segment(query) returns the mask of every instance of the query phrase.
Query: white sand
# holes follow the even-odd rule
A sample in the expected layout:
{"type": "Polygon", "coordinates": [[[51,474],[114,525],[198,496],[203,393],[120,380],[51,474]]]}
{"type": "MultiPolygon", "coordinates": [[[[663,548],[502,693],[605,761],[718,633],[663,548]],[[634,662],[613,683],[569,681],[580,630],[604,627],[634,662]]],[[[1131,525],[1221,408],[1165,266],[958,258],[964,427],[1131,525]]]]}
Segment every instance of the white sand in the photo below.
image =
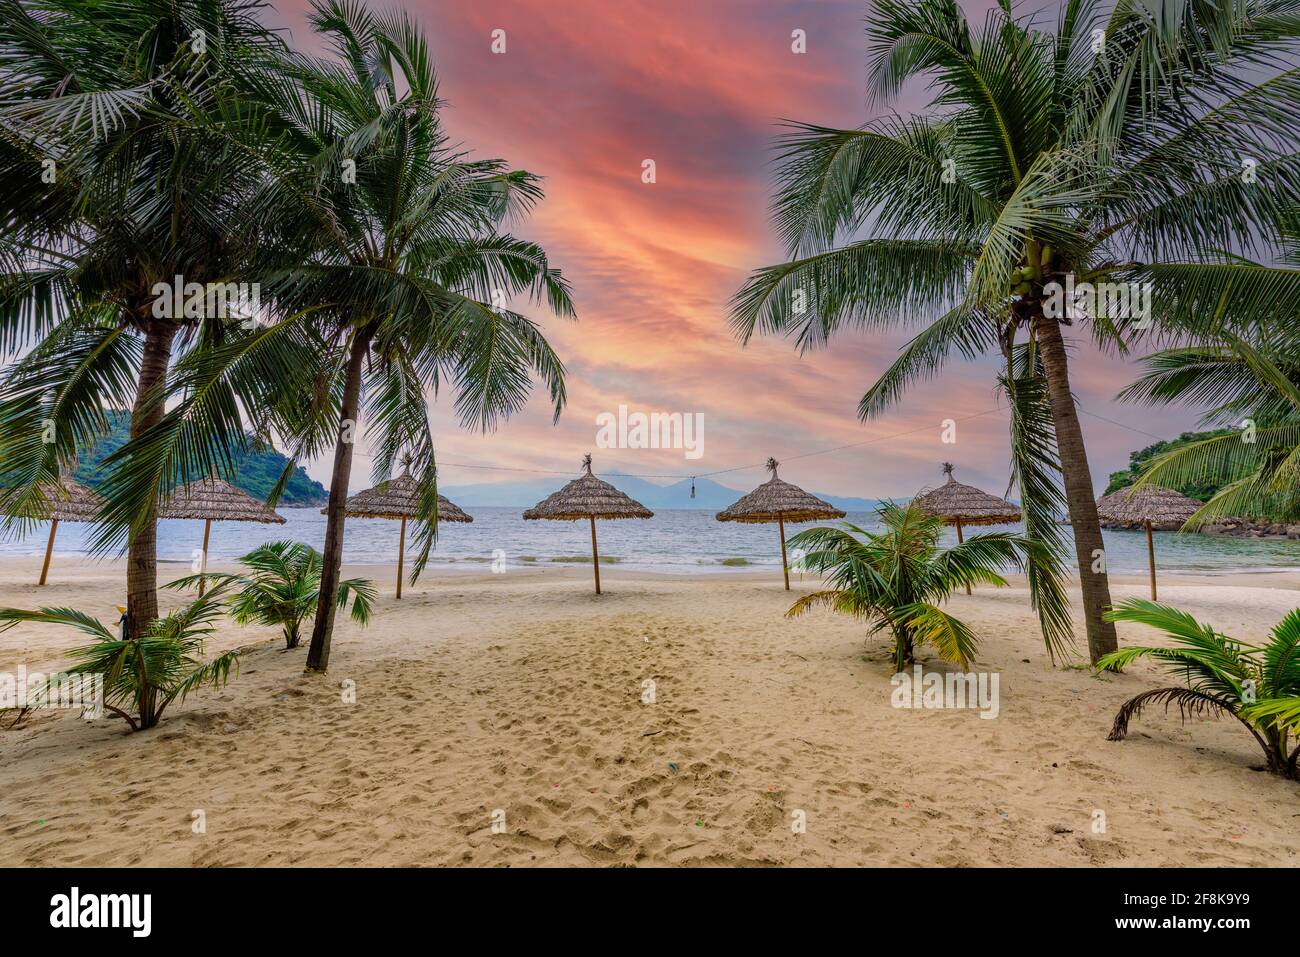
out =
{"type": "MultiPolygon", "coordinates": [[[[773,574],[666,579],[615,568],[601,571],[607,594],[591,594],[589,566],[437,577],[391,598],[392,568],[371,569],[385,593],[370,629],[339,621],[329,676],[304,676],[305,649],[285,653],[272,629],[224,627],[211,649],[247,646],[240,673],[225,690],[193,697],[150,733],[128,734],[122,721],[84,722],[67,714],[41,714],[19,729],[0,731],[0,865],[683,864],[768,865],[1292,865],[1300,863],[1300,785],[1256,771],[1262,757],[1241,725],[1148,713],[1123,744],[1104,740],[1117,704],[1140,690],[1166,683],[1145,663],[1122,676],[1097,678],[1084,667],[1050,667],[1020,586],[954,598],[952,610],[976,625],[984,640],[978,668],[1000,673],[1000,715],[989,721],[968,710],[916,711],[890,707],[890,666],[882,638],[864,645],[860,624],[822,612],[791,622],[781,616],[791,599],[773,574]],[[657,704],[642,704],[642,681],[656,681],[657,704]],[[339,685],[355,680],[357,704],[343,704],[339,685]],[[806,812],[807,833],[791,833],[792,812],[806,812]],[[490,814],[505,810],[506,833],[493,834],[490,814]],[[206,835],[191,832],[195,809],[206,812],[206,835]],[[1094,811],[1105,812],[1106,833],[1093,834],[1094,811]]],[[[1257,640],[1299,600],[1300,575],[1167,579],[1160,595],[1241,638],[1257,640]]],[[[47,589],[33,587],[37,560],[0,559],[0,605],[67,604],[114,621],[125,580],[120,566],[57,561],[47,589]]],[[[0,636],[0,670],[54,666],[79,639],[58,628],[24,626],[0,636]]],[[[1145,593],[1141,578],[1116,585],[1116,596],[1145,593]]],[[[1144,629],[1122,626],[1121,641],[1150,640],[1144,629]]]]}

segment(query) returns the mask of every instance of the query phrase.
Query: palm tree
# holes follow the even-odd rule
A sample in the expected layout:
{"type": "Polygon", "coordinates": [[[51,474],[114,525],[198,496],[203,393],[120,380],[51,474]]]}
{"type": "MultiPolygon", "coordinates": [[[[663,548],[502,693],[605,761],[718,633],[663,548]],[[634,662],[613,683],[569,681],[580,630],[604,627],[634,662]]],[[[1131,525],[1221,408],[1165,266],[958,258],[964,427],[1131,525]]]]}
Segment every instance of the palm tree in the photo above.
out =
{"type": "MultiPolygon", "coordinates": [[[[197,113],[238,114],[239,91],[282,45],[256,18],[260,0],[0,0],[0,217],[7,226],[0,244],[0,357],[35,346],[0,382],[0,456],[7,468],[3,507],[21,525],[36,520],[45,508],[41,486],[109,432],[111,410],[130,409],[132,449],[112,458],[100,489],[109,503],[99,547],[106,550],[127,543],[128,635],[140,638],[157,616],[156,518],[159,493],[186,479],[227,467],[245,434],[239,407],[263,420],[279,403],[276,393],[293,397],[292,374],[229,376],[207,405],[209,419],[185,422],[184,441],[156,466],[151,484],[131,483],[132,452],[167,423],[166,399],[178,393],[168,369],[179,357],[206,347],[250,337],[235,315],[167,311],[159,285],[245,280],[262,242],[262,229],[245,202],[255,183],[242,155],[193,119],[197,113]]],[[[290,372],[302,364],[283,360],[279,367],[290,372]]]]}
{"type": "Polygon", "coordinates": [[[1235,717],[1248,729],[1265,754],[1269,771],[1295,779],[1300,758],[1300,744],[1288,753],[1290,733],[1300,734],[1300,609],[1293,610],[1273,629],[1268,644],[1258,648],[1217,632],[1212,627],[1175,608],[1145,599],[1129,598],[1107,613],[1112,621],[1137,622],[1163,631],[1174,641],[1174,647],[1130,647],[1103,657],[1097,664],[1098,669],[1120,670],[1138,658],[1151,657],[1185,680],[1186,684],[1146,691],[1126,701],[1117,714],[1108,739],[1116,742],[1125,738],[1130,722],[1149,705],[1177,705],[1184,720],[1190,715],[1225,714],[1235,717]]]}
{"type": "MultiPolygon", "coordinates": [[[[215,622],[223,612],[224,584],[191,603],[149,623],[143,633],[133,636],[116,636],[99,620],[69,608],[42,608],[34,612],[0,608],[0,633],[21,623],[39,623],[69,626],[93,638],[93,643],[68,652],[76,663],[66,674],[102,678],[105,710],[127,721],[133,731],[143,731],[156,726],[168,706],[204,686],[224,687],[241,652],[233,650],[206,661],[202,657],[205,638],[215,630],[215,622]]],[[[48,692],[37,689],[38,696],[48,692]]]]}
{"type": "Polygon", "coordinates": [[[917,644],[931,644],[942,658],[968,669],[977,651],[977,637],[967,625],[939,607],[957,589],[976,584],[1006,585],[999,571],[1007,565],[1022,569],[1038,546],[1025,537],[1007,533],[984,533],[946,550],[937,547],[945,523],[942,517],[930,515],[914,503],[901,506],[888,502],[876,511],[885,530],[875,534],[845,521],[838,528],[818,527],[798,533],[789,544],[805,550],[803,566],[826,575],[831,587],[800,597],[786,614],[792,618],[820,605],[870,621],[872,634],[887,628],[893,636],[895,672],[901,671],[913,660],[917,644]]]}
{"type": "Polygon", "coordinates": [[[1205,424],[1229,427],[1221,433],[1171,450],[1150,461],[1135,483],[1179,487],[1192,481],[1222,486],[1186,524],[1193,530],[1218,517],[1240,517],[1282,521],[1300,520],[1300,341],[1294,330],[1300,319],[1300,216],[1292,216],[1283,235],[1284,249],[1279,263],[1262,263],[1225,255],[1202,275],[1173,265],[1165,288],[1176,294],[1169,306],[1186,311],[1188,321],[1208,311],[1216,321],[1193,341],[1144,357],[1145,373],[1119,395],[1121,399],[1149,404],[1195,403],[1206,407],[1205,424]]]}
{"type": "MultiPolygon", "coordinates": [[[[286,55],[277,76],[257,91],[258,106],[285,138],[261,156],[272,186],[257,202],[272,211],[292,211],[276,225],[306,255],[273,275],[267,291],[281,317],[305,317],[319,333],[324,350],[311,414],[296,434],[296,456],[331,443],[334,451],[321,586],[306,668],[323,671],[328,664],[342,554],[345,514],[357,422],[364,417],[375,445],[374,478],[383,480],[403,454],[409,454],[421,479],[421,517],[416,534],[422,550],[411,579],[422,571],[436,533],[436,471],[424,393],[450,381],[462,425],[488,430],[527,402],[534,373],[545,383],[557,418],[565,400],[563,366],[533,321],[507,307],[513,297],[528,296],[565,318],[574,316],[568,286],[538,245],[501,232],[500,227],[529,210],[543,195],[537,178],[497,160],[471,160],[451,146],[440,120],[436,78],[423,34],[405,15],[379,17],[341,0],[315,0],[311,22],[334,47],[334,61],[286,55]]],[[[249,155],[259,156],[260,143],[253,136],[249,155]]]]}
{"type": "MultiPolygon", "coordinates": [[[[1106,18],[1087,0],[1066,1],[1053,34],[1014,16],[1007,0],[973,28],[954,0],[876,0],[869,14],[868,90],[874,98],[892,97],[909,78],[926,77],[935,93],[927,116],[881,118],[855,130],[794,123],[781,140],[774,219],[790,261],[758,270],[735,296],[731,325],[744,342],[756,332],[789,334],[802,350],[822,346],[842,327],[876,330],[931,320],[860,401],[860,418],[879,415],[914,382],[934,377],[954,351],[967,358],[1000,351],[1011,387],[1029,370],[1044,380],[1052,446],[1071,517],[1091,659],[1116,649],[1114,626],[1102,618],[1110,599],[1092,483],[1061,327],[1086,318],[1097,341],[1123,347],[1146,324],[1101,309],[1087,317],[1050,294],[1051,283],[1152,282],[1156,327],[1188,321],[1159,290],[1171,277],[1166,264],[1196,262],[1223,248],[1269,248],[1300,186],[1296,141],[1300,127],[1300,76],[1287,52],[1299,29],[1292,0],[1237,0],[1231,3],[1117,4],[1106,18]]],[[[1022,503],[1028,517],[1048,509],[1022,481],[1022,503]]]]}
{"type": "MultiPolygon", "coordinates": [[[[195,476],[228,470],[247,436],[289,438],[296,459],[334,449],[334,469],[321,594],[329,597],[338,585],[352,440],[362,404],[378,447],[374,472],[384,476],[408,445],[425,479],[417,577],[436,535],[436,473],[423,392],[450,380],[463,423],[488,429],[527,402],[533,371],[546,383],[557,417],[565,399],[562,365],[533,321],[504,306],[521,294],[544,300],[561,316],[573,315],[567,286],[539,247],[497,230],[541,198],[537,178],[494,160],[468,160],[450,146],[439,122],[436,83],[423,37],[405,17],[375,17],[350,4],[318,4],[312,21],[335,42],[342,64],[290,55],[251,18],[257,0],[225,0],[192,8],[153,0],[95,34],[106,8],[88,0],[52,0],[61,11],[50,18],[29,15],[0,44],[0,59],[20,65],[34,46],[37,78],[5,89],[30,99],[0,141],[6,219],[31,224],[0,252],[11,274],[0,299],[0,349],[17,350],[28,337],[47,339],[13,370],[0,403],[0,449],[20,454],[12,474],[30,522],[43,510],[34,478],[47,477],[106,432],[105,408],[134,408],[131,441],[107,460],[110,470],[98,488],[108,501],[96,549],[129,540],[130,629],[139,631],[156,611],[155,514],[172,487],[195,476]],[[200,281],[236,276],[260,282],[267,325],[153,317],[150,298],[119,304],[122,290],[102,284],[85,293],[85,277],[111,276],[129,290],[150,290],[156,273],[200,281]],[[80,82],[59,80],[65,45],[73,55],[133,65],[136,46],[150,50],[138,91],[121,75],[90,71],[104,88],[73,102],[49,105],[80,82]],[[73,125],[60,187],[79,199],[60,220],[31,198],[42,150],[61,122],[73,125]],[[85,234],[86,241],[117,240],[111,249],[75,249],[54,267],[29,267],[33,255],[85,234]],[[125,171],[99,159],[101,139],[118,134],[109,144],[128,158],[145,157],[125,171]],[[186,52],[195,30],[202,30],[219,69],[186,52]],[[109,188],[147,174],[154,178],[125,194],[146,207],[120,209],[123,191],[109,188]],[[58,445],[40,441],[45,421],[55,421],[58,445]],[[156,181],[177,184],[162,193],[173,205],[156,201],[156,181]],[[166,373],[170,354],[177,344],[189,349],[166,373]],[[83,200],[102,186],[103,208],[83,200]],[[185,259],[197,248],[213,261],[185,259]],[[194,74],[196,89],[176,85],[194,74]]],[[[325,667],[335,604],[322,597],[308,667],[325,667]]],[[[270,502],[293,472],[291,460],[270,502]]]]}
{"type": "MultiPolygon", "coordinates": [[[[304,543],[282,541],[262,545],[240,558],[240,563],[249,570],[241,574],[211,574],[189,576],[169,583],[167,587],[181,589],[196,585],[204,578],[236,590],[229,609],[232,618],[240,624],[254,623],[282,628],[286,650],[298,647],[302,625],[316,613],[321,577],[321,554],[304,543]]],[[[369,624],[376,595],[374,583],[367,579],[355,578],[339,582],[336,596],[337,606],[344,609],[351,599],[351,619],[362,626],[369,624]]]]}

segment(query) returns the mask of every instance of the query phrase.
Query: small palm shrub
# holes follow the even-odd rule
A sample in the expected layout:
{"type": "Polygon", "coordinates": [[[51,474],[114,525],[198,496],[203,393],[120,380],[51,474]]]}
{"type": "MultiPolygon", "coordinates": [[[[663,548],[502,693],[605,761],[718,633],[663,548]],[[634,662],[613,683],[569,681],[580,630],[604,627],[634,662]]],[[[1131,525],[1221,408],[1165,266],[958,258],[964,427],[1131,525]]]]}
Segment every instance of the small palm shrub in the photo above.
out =
{"type": "Polygon", "coordinates": [[[1300,735],[1300,608],[1291,611],[1272,631],[1267,645],[1253,646],[1219,633],[1187,613],[1171,606],[1133,597],[1116,605],[1107,615],[1112,620],[1144,624],[1162,630],[1174,641],[1173,647],[1128,647],[1107,655],[1097,662],[1097,669],[1118,670],[1143,656],[1159,660],[1166,669],[1183,679],[1184,684],[1144,692],[1126,701],[1117,713],[1108,740],[1124,740],[1130,724],[1148,705],[1178,706],[1181,717],[1230,714],[1245,726],[1266,756],[1269,772],[1296,779],[1300,745],[1289,751],[1291,735],[1300,735]]]}
{"type": "Polygon", "coordinates": [[[945,522],[923,511],[914,503],[899,505],[887,502],[876,511],[885,529],[875,534],[845,521],[838,527],[818,527],[801,532],[789,541],[792,546],[804,549],[803,567],[823,574],[832,587],[803,596],[786,612],[792,618],[820,605],[870,621],[872,635],[887,628],[893,636],[896,672],[913,661],[917,644],[930,644],[942,658],[968,668],[977,651],[977,637],[967,625],[938,607],[956,589],[975,584],[1006,585],[1000,571],[1003,567],[1023,568],[1038,545],[1022,536],[1008,533],[991,533],[974,536],[951,548],[941,550],[937,544],[945,522]]]}
{"type": "MultiPolygon", "coordinates": [[[[187,588],[205,578],[236,590],[230,605],[230,615],[239,624],[253,623],[281,627],[286,649],[298,647],[302,626],[316,614],[322,571],[322,555],[313,548],[298,542],[282,541],[262,545],[242,557],[239,562],[248,570],[242,574],[211,574],[189,576],[167,584],[168,588],[187,588]]],[[[377,589],[371,580],[356,578],[340,582],[337,591],[337,605],[343,609],[351,599],[351,619],[365,626],[370,620],[377,589]]]]}
{"type": "Polygon", "coordinates": [[[97,619],[72,609],[47,607],[34,611],[0,608],[0,633],[23,623],[45,623],[72,627],[94,639],[93,643],[72,650],[69,655],[76,663],[66,674],[101,677],[103,683],[104,711],[124,719],[135,732],[156,726],[169,705],[203,686],[224,687],[240,653],[236,649],[204,662],[202,655],[204,639],[214,630],[214,622],[222,613],[223,588],[219,586],[194,602],[153,621],[140,636],[123,640],[97,619]]]}

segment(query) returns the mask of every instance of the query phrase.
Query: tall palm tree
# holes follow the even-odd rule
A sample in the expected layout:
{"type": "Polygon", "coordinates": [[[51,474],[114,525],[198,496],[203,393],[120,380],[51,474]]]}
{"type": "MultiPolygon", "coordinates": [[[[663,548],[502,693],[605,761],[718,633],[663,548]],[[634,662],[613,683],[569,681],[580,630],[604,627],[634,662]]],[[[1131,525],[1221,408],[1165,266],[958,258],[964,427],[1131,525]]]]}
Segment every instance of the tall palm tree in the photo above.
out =
{"type": "MultiPolygon", "coordinates": [[[[130,409],[130,438],[137,443],[164,426],[172,363],[195,348],[248,338],[240,319],[201,311],[168,315],[158,284],[244,281],[263,239],[259,222],[245,213],[252,180],[243,156],[191,119],[196,112],[236,112],[241,86],[282,48],[278,38],[258,21],[259,0],[0,0],[0,220],[7,224],[0,245],[0,357],[11,358],[34,345],[0,382],[0,454],[8,487],[0,500],[20,524],[35,520],[44,510],[42,486],[109,431],[111,409],[130,409]]],[[[214,418],[187,428],[180,452],[165,461],[167,476],[129,499],[120,495],[128,454],[110,460],[104,487],[116,518],[100,541],[105,549],[126,539],[128,636],[143,635],[157,616],[156,489],[230,463],[246,432],[237,412],[241,404],[263,419],[289,380],[255,373],[228,377],[209,408],[214,418]],[[220,419],[224,439],[200,439],[220,419]]]]}
{"type": "MultiPolygon", "coordinates": [[[[566,318],[575,315],[568,286],[540,246],[502,231],[503,226],[526,213],[543,195],[537,177],[494,159],[472,160],[452,146],[440,121],[437,82],[424,35],[405,15],[377,16],[343,0],[315,0],[311,24],[333,47],[334,59],[285,56],[279,72],[258,91],[255,100],[284,139],[262,156],[271,186],[257,201],[304,258],[271,274],[267,291],[284,325],[297,316],[317,330],[324,349],[317,390],[320,398],[295,434],[295,457],[332,443],[333,460],[320,596],[307,663],[308,670],[324,670],[328,664],[344,540],[345,512],[358,421],[364,418],[375,449],[375,479],[386,478],[401,456],[409,454],[421,483],[421,518],[416,533],[421,552],[411,578],[421,573],[436,533],[436,469],[425,395],[449,381],[462,425],[487,430],[526,403],[536,374],[544,383],[557,418],[565,401],[563,366],[533,320],[507,307],[515,297],[526,296],[566,318]]],[[[254,136],[249,153],[258,154],[261,145],[254,136]]]]}
{"type": "MultiPolygon", "coordinates": [[[[527,402],[533,371],[546,383],[557,417],[564,401],[563,367],[532,320],[502,305],[521,293],[545,301],[560,315],[573,315],[568,288],[539,247],[498,230],[542,196],[537,178],[494,160],[469,160],[451,148],[439,122],[436,83],[424,38],[405,17],[373,17],[352,3],[319,4],[312,22],[336,44],[337,63],[290,55],[253,20],[257,0],[197,3],[201,13],[156,0],[111,23],[109,39],[93,33],[107,9],[88,0],[47,0],[59,13],[15,18],[0,57],[21,65],[31,46],[49,76],[6,88],[21,104],[3,118],[5,162],[5,220],[32,224],[2,250],[9,273],[0,318],[0,346],[13,352],[30,339],[48,338],[13,371],[0,402],[0,440],[24,458],[6,458],[32,520],[41,512],[35,481],[106,432],[105,407],[133,407],[131,441],[108,460],[111,470],[99,488],[108,502],[97,547],[128,538],[132,630],[156,614],[155,517],[158,503],[180,480],[228,467],[247,434],[288,437],[296,459],[333,449],[335,459],[321,594],[337,589],[352,442],[362,405],[378,450],[374,470],[385,475],[407,445],[425,479],[418,576],[436,534],[436,476],[424,394],[450,380],[463,423],[488,429],[527,402]],[[260,282],[267,324],[222,324],[188,317],[156,322],[145,297],[119,304],[123,290],[103,283],[86,291],[86,277],[116,276],[128,264],[128,293],[177,274],[198,282],[236,277],[260,282]],[[81,87],[61,72],[60,45],[96,63],[99,57],[147,72],[139,93],[121,75],[92,72],[103,89],[59,109],[44,102],[81,87]],[[28,199],[46,142],[60,122],[71,124],[57,182],[74,197],[61,218],[28,199]],[[219,71],[185,52],[197,29],[222,56],[219,71]],[[140,161],[123,171],[99,156],[114,150],[140,161]],[[258,42],[220,44],[232,31],[231,20],[258,42]],[[53,419],[59,444],[40,443],[41,423],[53,419]],[[38,260],[50,248],[59,252],[58,273],[38,260]],[[60,248],[84,239],[85,244],[117,242],[114,249],[60,248]],[[183,258],[191,246],[222,265],[183,258]],[[160,204],[151,187],[169,183],[160,204]],[[186,354],[167,366],[177,343],[186,354]],[[195,73],[194,89],[175,86],[195,73]],[[137,47],[153,55],[136,64],[137,47]]],[[[308,667],[326,666],[335,605],[321,600],[308,667]]]]}
{"type": "MultiPolygon", "coordinates": [[[[1087,454],[1073,396],[1063,325],[1086,319],[1096,340],[1123,348],[1143,330],[1126,316],[1049,309],[1049,283],[1143,281],[1155,285],[1156,328],[1188,320],[1160,292],[1166,262],[1203,259],[1216,249],[1270,247],[1283,212],[1300,190],[1296,143],[1300,128],[1300,74],[1289,51],[1300,28],[1297,0],[1174,1],[1158,4],[1120,0],[1106,16],[1090,0],[1067,0],[1052,33],[1014,16],[1007,0],[972,27],[954,0],[875,0],[868,16],[868,90],[875,99],[891,97],[911,78],[927,79],[934,94],[926,116],[881,118],[855,130],[793,123],[780,144],[775,220],[790,261],[756,271],[735,298],[731,325],[744,342],[756,332],[790,334],[802,349],[822,346],[843,326],[871,330],[928,322],[860,401],[862,419],[882,413],[914,382],[934,377],[954,351],[967,358],[1000,351],[1011,389],[1026,370],[1041,370],[1054,450],[1072,523],[1091,659],[1116,649],[1114,625],[1102,619],[1110,598],[1087,454]],[[1020,349],[1030,354],[1018,370],[1020,349]]],[[[1023,480],[1020,491],[1027,516],[1046,511],[1023,480]]]]}

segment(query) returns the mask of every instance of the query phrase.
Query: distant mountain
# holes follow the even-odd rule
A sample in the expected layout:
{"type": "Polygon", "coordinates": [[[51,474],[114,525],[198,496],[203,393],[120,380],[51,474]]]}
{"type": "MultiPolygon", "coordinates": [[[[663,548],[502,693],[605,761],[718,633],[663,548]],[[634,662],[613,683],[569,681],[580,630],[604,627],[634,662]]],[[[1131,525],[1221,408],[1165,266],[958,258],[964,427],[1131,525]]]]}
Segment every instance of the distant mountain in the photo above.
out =
{"type": "MultiPolygon", "coordinates": [[[[695,479],[695,498],[690,498],[691,480],[686,479],[664,487],[643,479],[610,474],[604,477],[633,498],[652,509],[700,509],[718,511],[726,508],[749,490],[736,490],[706,478],[695,479]]],[[[568,480],[563,475],[537,479],[468,485],[440,485],[439,492],[462,507],[487,506],[530,507],[564,485],[568,480]]],[[[875,500],[830,495],[825,493],[813,492],[817,496],[846,511],[864,511],[876,508],[875,500]]]]}
{"type": "Polygon", "coordinates": [[[826,493],[812,493],[838,508],[847,512],[872,512],[877,508],[882,500],[878,499],[869,499],[831,495],[826,493]]]}
{"type": "MultiPolygon", "coordinates": [[[[287,458],[273,448],[260,452],[247,453],[237,459],[237,472],[232,484],[260,500],[265,501],[288,462],[287,458]]],[[[125,444],[129,437],[129,413],[109,412],[112,430],[93,451],[83,456],[75,473],[77,481],[93,487],[102,479],[100,466],[104,459],[125,444]]],[[[328,500],[327,490],[318,482],[308,477],[302,467],[297,467],[279,501],[279,506],[294,507],[324,506],[328,500]]]]}

